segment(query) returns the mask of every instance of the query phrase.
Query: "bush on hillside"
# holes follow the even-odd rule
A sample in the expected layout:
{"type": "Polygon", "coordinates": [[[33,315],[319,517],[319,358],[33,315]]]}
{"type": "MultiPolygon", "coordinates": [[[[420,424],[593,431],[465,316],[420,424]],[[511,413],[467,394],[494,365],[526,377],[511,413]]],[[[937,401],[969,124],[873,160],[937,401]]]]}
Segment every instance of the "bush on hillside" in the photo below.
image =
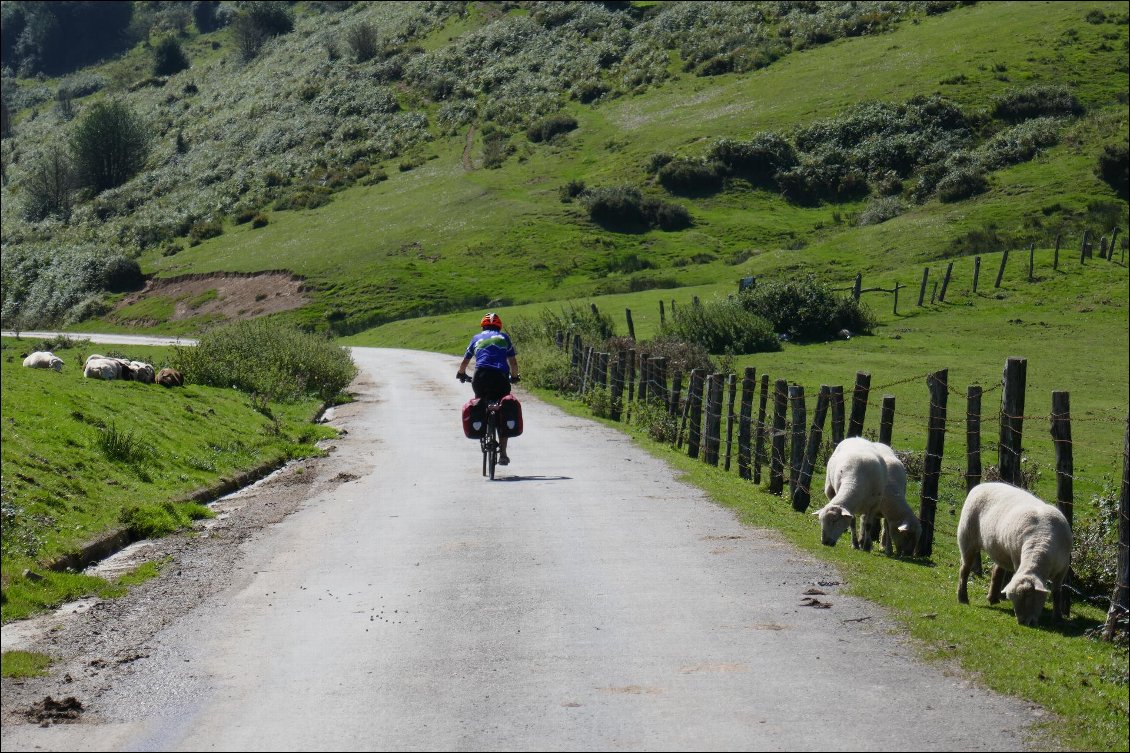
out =
{"type": "Polygon", "coordinates": [[[710,158],[722,164],[732,174],[749,180],[753,185],[766,187],[774,185],[776,173],[792,168],[797,162],[796,150],[785,138],[774,132],[761,132],[748,141],[725,139],[716,141],[709,154],[710,158]]]}
{"type": "Polygon", "coordinates": [[[219,0],[194,0],[191,5],[191,10],[194,22],[198,31],[202,34],[217,30],[221,26],[217,13],[220,4],[219,0]]]}
{"type": "Polygon", "coordinates": [[[584,192],[585,188],[585,184],[583,180],[574,180],[569,181],[559,189],[559,197],[562,203],[569,203],[584,192]]]}
{"type": "Polygon", "coordinates": [[[148,125],[121,99],[95,103],[78,122],[71,136],[71,149],[79,179],[82,185],[97,193],[122,185],[142,169],[147,159],[150,147],[150,135],[148,125]]]}
{"type": "Polygon", "coordinates": [[[1059,123],[1055,118],[1041,117],[1025,121],[1015,126],[998,133],[976,150],[977,163],[986,170],[994,170],[1031,160],[1042,150],[1055,145],[1059,142],[1059,123]]]}
{"type": "Polygon", "coordinates": [[[535,122],[527,128],[527,138],[536,143],[550,140],[556,136],[576,129],[578,125],[577,120],[570,115],[558,113],[544,118],[535,122]]]}
{"type": "Polygon", "coordinates": [[[37,222],[53,216],[65,221],[70,218],[78,185],[78,176],[68,155],[62,150],[52,149],[28,161],[29,165],[20,182],[23,197],[22,212],[25,219],[37,222]]]}
{"type": "Polygon", "coordinates": [[[378,37],[376,28],[365,20],[351,26],[346,32],[346,41],[353,55],[354,62],[363,63],[375,57],[378,51],[378,37]]]}
{"type": "Polygon", "coordinates": [[[780,344],[769,321],[735,301],[723,300],[680,307],[670,316],[661,331],[662,336],[694,343],[702,346],[709,353],[737,355],[780,350],[780,344]]]}
{"type": "Polygon", "coordinates": [[[896,196],[885,196],[872,199],[861,213],[858,222],[860,226],[880,224],[901,214],[905,211],[905,207],[900,199],[896,196]]]}
{"type": "Polygon", "coordinates": [[[166,36],[155,46],[153,52],[154,60],[152,69],[155,76],[168,76],[189,68],[189,62],[176,38],[172,36],[166,36]]]}
{"type": "Polygon", "coordinates": [[[202,336],[195,347],[176,347],[172,360],[175,367],[185,375],[186,381],[220,387],[232,387],[277,402],[295,401],[307,397],[330,400],[352,382],[357,370],[347,349],[336,345],[323,337],[260,319],[231,323],[211,330],[202,336]]]}
{"type": "Polygon", "coordinates": [[[1083,108],[1076,97],[1065,86],[1045,85],[1036,85],[1021,89],[1011,89],[1004,93],[993,97],[993,116],[1011,123],[1038,117],[1076,116],[1083,112],[1083,108]]]}
{"type": "Polygon", "coordinates": [[[1116,193],[1124,199],[1130,198],[1130,146],[1125,142],[1120,144],[1109,144],[1105,146],[1099,160],[1097,171],[1100,178],[1114,189],[1116,193]]]}
{"type": "Polygon", "coordinates": [[[784,333],[794,340],[805,341],[821,341],[834,338],[840,330],[847,329],[854,333],[869,333],[875,325],[875,317],[866,306],[848,296],[840,295],[812,275],[796,278],[761,282],[739,294],[739,301],[744,308],[769,320],[777,332],[784,333]]]}
{"type": "Polygon", "coordinates": [[[665,230],[676,230],[691,226],[692,222],[690,215],[684,207],[659,200],[652,197],[644,197],[637,188],[630,186],[614,186],[587,189],[579,196],[588,211],[592,220],[608,229],[626,232],[639,232],[655,227],[665,230]]]}
{"type": "Polygon", "coordinates": [[[683,339],[670,333],[662,332],[657,337],[637,345],[628,340],[627,348],[634,348],[639,352],[646,352],[653,357],[664,357],[667,362],[668,373],[672,374],[677,370],[685,374],[696,368],[712,373],[717,369],[710,355],[710,351],[702,344],[696,341],[683,339]]]}
{"type": "Polygon", "coordinates": [[[603,342],[615,336],[615,327],[611,316],[604,312],[583,307],[579,308],[571,304],[568,308],[563,308],[556,312],[548,308],[541,311],[537,318],[519,318],[507,326],[507,331],[511,334],[518,348],[520,343],[545,342],[553,343],[557,332],[579,336],[584,343],[590,344],[603,342]]]}
{"type": "Polygon", "coordinates": [[[950,203],[962,200],[986,192],[989,186],[987,176],[983,170],[975,166],[963,166],[949,172],[937,183],[937,197],[944,203],[950,203]]]}
{"type": "Polygon", "coordinates": [[[722,166],[718,162],[689,158],[677,158],[668,162],[659,169],[657,175],[659,182],[670,192],[682,195],[700,195],[718,192],[722,187],[722,166]]]}

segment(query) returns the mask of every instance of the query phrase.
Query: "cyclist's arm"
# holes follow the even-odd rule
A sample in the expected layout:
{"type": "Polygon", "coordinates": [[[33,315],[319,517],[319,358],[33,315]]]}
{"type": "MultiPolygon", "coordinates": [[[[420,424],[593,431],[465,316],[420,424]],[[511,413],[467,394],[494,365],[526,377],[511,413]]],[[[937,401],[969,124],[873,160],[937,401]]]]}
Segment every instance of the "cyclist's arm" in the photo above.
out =
{"type": "Polygon", "coordinates": [[[512,356],[507,358],[507,360],[510,370],[510,374],[513,376],[519,376],[519,369],[517,361],[515,357],[512,356]]]}
{"type": "Polygon", "coordinates": [[[469,358],[464,358],[458,370],[458,375],[465,375],[471,359],[469,358]]]}

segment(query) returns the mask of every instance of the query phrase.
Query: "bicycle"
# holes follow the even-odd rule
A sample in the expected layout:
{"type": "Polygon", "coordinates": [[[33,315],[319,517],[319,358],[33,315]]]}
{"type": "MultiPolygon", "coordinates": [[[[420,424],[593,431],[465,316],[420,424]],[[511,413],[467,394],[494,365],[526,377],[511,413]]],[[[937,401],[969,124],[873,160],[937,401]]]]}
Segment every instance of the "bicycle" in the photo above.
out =
{"type": "MultiPolygon", "coordinates": [[[[480,444],[483,455],[482,475],[494,481],[496,468],[500,452],[499,429],[501,410],[501,399],[487,402],[485,411],[486,417],[486,424],[484,432],[480,440],[480,444]]],[[[457,378],[463,383],[471,382],[472,378],[464,374],[458,374],[457,378]]],[[[520,377],[512,377],[510,382],[515,383],[520,381],[520,377]]]]}

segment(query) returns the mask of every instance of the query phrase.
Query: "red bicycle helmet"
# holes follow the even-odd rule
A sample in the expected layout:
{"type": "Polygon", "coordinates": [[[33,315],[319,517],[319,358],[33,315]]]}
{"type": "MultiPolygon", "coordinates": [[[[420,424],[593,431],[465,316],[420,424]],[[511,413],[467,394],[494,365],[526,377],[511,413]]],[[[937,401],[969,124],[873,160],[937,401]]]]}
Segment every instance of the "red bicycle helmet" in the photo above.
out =
{"type": "Polygon", "coordinates": [[[492,312],[493,313],[487,313],[482,319],[480,325],[485,328],[488,327],[494,328],[501,330],[503,327],[501,318],[497,314],[492,312]]]}

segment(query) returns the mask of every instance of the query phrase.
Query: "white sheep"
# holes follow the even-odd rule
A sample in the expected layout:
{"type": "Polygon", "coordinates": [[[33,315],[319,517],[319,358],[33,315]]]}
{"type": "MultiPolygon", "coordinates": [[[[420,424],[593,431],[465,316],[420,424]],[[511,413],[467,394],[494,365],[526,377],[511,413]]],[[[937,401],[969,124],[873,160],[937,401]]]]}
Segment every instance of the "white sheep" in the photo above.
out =
{"type": "Polygon", "coordinates": [[[134,361],[130,361],[129,366],[132,380],[147,384],[152,384],[155,380],[155,376],[154,367],[149,363],[134,361]]]}
{"type": "Polygon", "coordinates": [[[967,583],[970,572],[977,565],[980,552],[985,551],[994,563],[989,592],[989,603],[998,604],[1002,594],[1011,601],[1018,624],[1033,626],[1037,624],[1048,594],[1052,593],[1053,619],[1061,619],[1061,587],[1070,567],[1072,540],[1070,525],[1062,512],[1024,490],[1005,483],[992,482],[979,484],[970,491],[964,503],[958,526],[957,536],[961,559],[958,599],[960,603],[968,603],[967,583]],[[1001,588],[1006,570],[1015,573],[1008,584],[1001,588]]]}
{"type": "Polygon", "coordinates": [[[62,359],[49,352],[38,351],[32,353],[25,358],[23,362],[24,367],[32,368],[53,369],[60,372],[64,363],[62,359]]]}
{"type": "Polygon", "coordinates": [[[921,524],[905,500],[906,469],[889,446],[857,437],[842,440],[828,461],[824,492],[830,501],[822,509],[813,513],[820,520],[823,544],[833,547],[839,538],[850,526],[853,547],[871,550],[871,525],[881,516],[885,522],[882,540],[886,553],[890,556],[893,542],[899,557],[912,554],[921,532],[921,524]],[[857,539],[857,518],[863,533],[857,539]]]}
{"type": "Polygon", "coordinates": [[[84,377],[107,380],[122,379],[122,365],[119,360],[98,356],[92,356],[85,361],[84,370],[84,377]]]}

